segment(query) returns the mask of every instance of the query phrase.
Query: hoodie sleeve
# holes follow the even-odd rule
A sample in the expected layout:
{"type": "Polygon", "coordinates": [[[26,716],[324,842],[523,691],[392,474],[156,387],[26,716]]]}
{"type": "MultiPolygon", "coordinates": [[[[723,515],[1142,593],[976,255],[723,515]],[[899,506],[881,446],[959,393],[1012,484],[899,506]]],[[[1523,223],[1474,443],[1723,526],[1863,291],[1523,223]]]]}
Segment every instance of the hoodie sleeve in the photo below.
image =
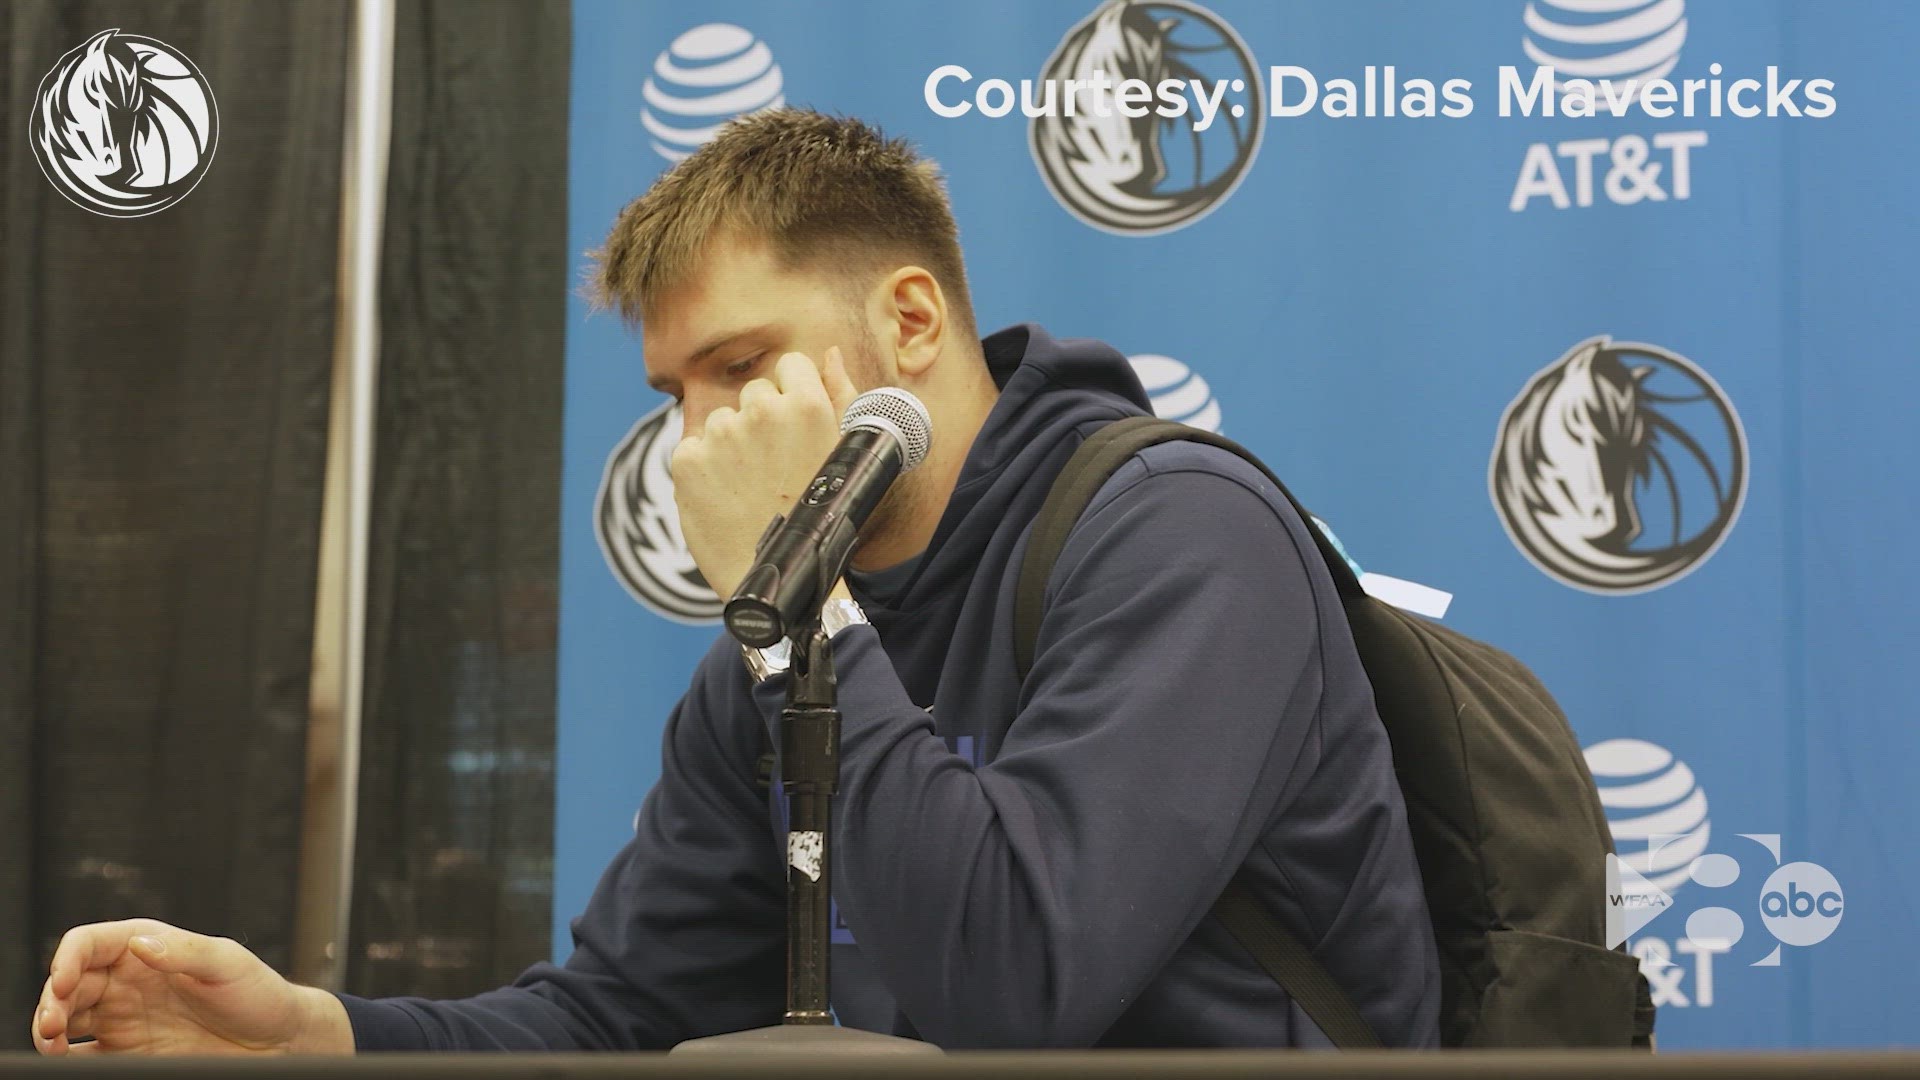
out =
{"type": "Polygon", "coordinates": [[[570,924],[575,948],[563,966],[540,962],[523,973],[512,986],[458,1001],[394,998],[371,1000],[343,995],[358,1050],[660,1050],[689,1038],[779,1023],[784,1007],[785,939],[784,876],[763,792],[755,783],[751,767],[760,751],[759,718],[747,696],[736,650],[721,642],[708,654],[687,696],[675,707],[664,732],[660,779],[644,801],[633,838],[606,869],[584,913],[570,924]]]}
{"type": "MultiPolygon", "coordinates": [[[[1315,763],[1322,679],[1315,590],[1301,551],[1313,552],[1297,514],[1282,513],[1255,489],[1271,485],[1221,469],[1152,471],[1142,456],[1119,471],[1080,520],[1051,576],[1033,671],[1021,690],[1019,710],[996,760],[977,770],[948,748],[904,691],[872,629],[853,627],[835,638],[843,727],[841,796],[835,811],[835,891],[849,925],[922,1038],[946,1047],[1087,1047],[1107,1031],[1197,926],[1278,807],[1290,775],[1315,763]]],[[[759,688],[764,710],[782,689],[777,678],[759,688]]]]}

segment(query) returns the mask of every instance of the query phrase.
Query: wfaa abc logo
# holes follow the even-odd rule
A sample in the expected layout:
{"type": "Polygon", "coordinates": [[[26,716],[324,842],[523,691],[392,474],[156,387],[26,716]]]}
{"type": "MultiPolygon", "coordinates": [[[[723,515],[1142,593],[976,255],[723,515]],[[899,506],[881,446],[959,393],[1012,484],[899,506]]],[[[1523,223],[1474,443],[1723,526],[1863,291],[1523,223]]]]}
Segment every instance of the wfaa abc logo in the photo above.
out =
{"type": "Polygon", "coordinates": [[[42,171],[60,193],[76,205],[104,217],[137,218],[155,213],[185,198],[207,174],[218,143],[218,111],[208,82],[186,55],[157,39],[110,29],[99,32],[64,55],[40,82],[29,124],[29,141],[42,171]]]}
{"type": "Polygon", "coordinates": [[[1619,855],[1608,855],[1605,915],[1608,947],[1626,942],[1648,978],[1656,1006],[1709,1007],[1715,1003],[1715,963],[1778,968],[1787,949],[1817,946],[1837,931],[1844,916],[1847,897],[1830,870],[1810,861],[1784,861],[1782,839],[1778,834],[1737,834],[1752,864],[1761,850],[1769,857],[1751,872],[1733,855],[1707,851],[1711,831],[1706,798],[1690,769],[1665,748],[1638,739],[1612,739],[1586,749],[1585,757],[1596,782],[1619,855]],[[1698,904],[1678,927],[1673,927],[1684,889],[1698,904]],[[1748,932],[1755,917],[1764,935],[1748,932]],[[1757,888],[1757,895],[1742,892],[1743,877],[1747,888],[1757,888]]]}
{"type": "Polygon", "coordinates": [[[1604,335],[1581,341],[1530,380],[1502,415],[1489,466],[1488,489],[1501,523],[1517,548],[1543,572],[1569,586],[1599,594],[1626,595],[1664,587],[1698,568],[1720,547],[1737,521],[1748,483],[1748,451],[1744,428],[1728,396],[1704,370],[1683,356],[1653,344],[1617,342],[1604,335]]]}

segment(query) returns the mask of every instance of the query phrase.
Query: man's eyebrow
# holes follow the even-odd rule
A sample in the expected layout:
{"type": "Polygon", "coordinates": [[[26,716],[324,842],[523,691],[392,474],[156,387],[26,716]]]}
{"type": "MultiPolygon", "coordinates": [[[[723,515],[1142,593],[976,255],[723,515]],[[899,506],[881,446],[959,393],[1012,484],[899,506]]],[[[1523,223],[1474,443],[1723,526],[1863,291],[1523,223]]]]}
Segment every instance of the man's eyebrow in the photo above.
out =
{"type": "MultiPolygon", "coordinates": [[[[703,362],[713,353],[744,338],[760,334],[776,327],[776,323],[764,323],[752,327],[726,332],[711,338],[691,353],[685,367],[690,370],[703,362]]],[[[662,393],[671,393],[670,388],[676,381],[665,377],[649,376],[646,383],[653,389],[662,393]]]]}

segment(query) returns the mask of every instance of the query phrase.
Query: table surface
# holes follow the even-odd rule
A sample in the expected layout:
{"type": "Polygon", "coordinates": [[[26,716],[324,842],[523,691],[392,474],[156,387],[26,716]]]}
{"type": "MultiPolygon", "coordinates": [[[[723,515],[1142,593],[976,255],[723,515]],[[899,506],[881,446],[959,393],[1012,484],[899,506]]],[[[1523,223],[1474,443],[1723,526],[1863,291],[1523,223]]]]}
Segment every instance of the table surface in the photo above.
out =
{"type": "Polygon", "coordinates": [[[1101,1078],[1322,1078],[1345,1080],[1381,1077],[1411,1080],[1500,1080],[1533,1076],[1567,1080],[1660,1080],[1773,1080],[1777,1078],[1920,1078],[1920,1050],[1645,1054],[1629,1051],[1488,1051],[1316,1053],[1221,1050],[1183,1051],[1131,1051],[976,1052],[903,1056],[770,1053],[740,1054],[373,1054],[350,1058],[140,1058],[92,1056],[51,1059],[28,1053],[0,1054],[0,1077],[129,1077],[206,1080],[259,1076],[287,1080],[351,1080],[361,1077],[574,1080],[628,1077],[740,1078],[793,1080],[997,1077],[1054,1080],[1101,1078]]]}

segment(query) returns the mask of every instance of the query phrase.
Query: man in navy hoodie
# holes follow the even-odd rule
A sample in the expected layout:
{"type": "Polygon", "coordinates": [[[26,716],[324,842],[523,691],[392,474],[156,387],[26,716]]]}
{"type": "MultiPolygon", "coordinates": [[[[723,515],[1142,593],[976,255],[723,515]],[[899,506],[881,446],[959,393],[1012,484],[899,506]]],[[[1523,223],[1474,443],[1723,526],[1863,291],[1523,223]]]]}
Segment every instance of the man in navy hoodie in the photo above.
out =
{"type": "MultiPolygon", "coordinates": [[[[1208,910],[1238,870],[1276,917],[1311,947],[1387,1046],[1435,1046],[1439,985],[1435,948],[1390,752],[1336,594],[1302,521],[1254,467],[1216,448],[1179,442],[1146,449],[1100,489],[1053,569],[1031,675],[1015,678],[1011,596],[1029,527],[1058,472],[1087,435],[1150,407],[1126,359],[1108,346],[1020,326],[977,340],[953,219],[933,166],[859,122],[784,109],[735,122],[624,210],[599,258],[598,295],[642,328],[649,382],[682,402],[686,435],[671,461],[684,534],[701,572],[722,597],[740,580],[767,521],[787,508],[837,441],[836,417],[860,389],[896,384],[920,396],[933,416],[933,451],[877,508],[833,603],[844,755],[832,839],[834,896],[850,940],[835,946],[834,1007],[840,1022],[953,1047],[1328,1046],[1328,1040],[1208,910]]],[[[573,931],[575,949],[564,965],[535,964],[511,986],[461,1001],[368,1000],[290,985],[240,946],[146,920],[79,927],[62,939],[33,1029],[43,1051],[91,1050],[664,1049],[689,1038],[778,1023],[785,1003],[784,820],[754,768],[783,707],[785,674],[754,678],[737,644],[720,635],[666,724],[660,780],[573,931]]]]}

